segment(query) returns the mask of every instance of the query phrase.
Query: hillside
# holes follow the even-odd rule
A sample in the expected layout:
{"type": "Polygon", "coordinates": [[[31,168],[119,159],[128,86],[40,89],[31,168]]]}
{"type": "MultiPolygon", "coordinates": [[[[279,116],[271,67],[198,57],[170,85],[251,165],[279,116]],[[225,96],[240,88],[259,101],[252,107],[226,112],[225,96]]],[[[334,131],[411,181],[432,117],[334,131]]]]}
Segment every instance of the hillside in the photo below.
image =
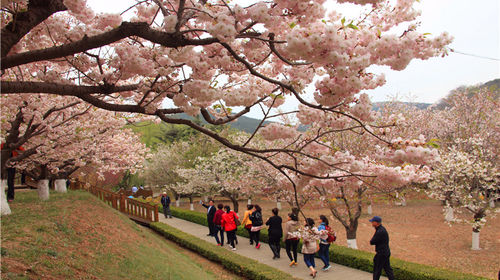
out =
{"type": "MultiPolygon", "coordinates": [[[[238,130],[247,132],[248,133],[253,133],[259,124],[261,120],[260,119],[250,118],[252,117],[241,116],[236,120],[228,124],[230,127],[238,130]]],[[[178,114],[177,116],[181,119],[187,119],[194,120],[194,118],[185,114],[178,114]]],[[[208,123],[201,118],[201,123],[206,124],[208,123]]],[[[267,124],[271,122],[267,121],[263,124],[267,124]]]]}
{"type": "MultiPolygon", "coordinates": [[[[409,102],[401,102],[404,104],[416,107],[417,108],[422,110],[427,108],[433,104],[427,103],[409,102]]],[[[373,110],[378,111],[379,111],[385,106],[388,104],[393,103],[389,101],[385,101],[383,102],[374,102],[373,105],[373,110]]]]}
{"type": "Polygon", "coordinates": [[[168,242],[148,229],[137,225],[121,214],[86,192],[72,191],[66,194],[51,193],[51,199],[46,202],[40,202],[35,191],[17,193],[15,201],[10,204],[13,214],[2,217],[1,253],[2,257],[1,263],[2,279],[200,279],[238,279],[220,267],[168,242]]]}

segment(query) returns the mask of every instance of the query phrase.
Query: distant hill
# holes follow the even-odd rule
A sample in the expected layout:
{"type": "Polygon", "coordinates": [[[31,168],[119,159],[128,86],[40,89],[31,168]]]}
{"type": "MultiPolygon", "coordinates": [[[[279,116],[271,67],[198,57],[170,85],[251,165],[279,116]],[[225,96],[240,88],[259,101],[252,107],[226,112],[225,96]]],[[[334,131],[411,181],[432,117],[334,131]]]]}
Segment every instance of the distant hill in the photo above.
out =
{"type": "MultiPolygon", "coordinates": [[[[238,130],[247,132],[248,133],[253,133],[259,124],[261,120],[260,119],[250,118],[252,117],[241,116],[236,120],[228,124],[230,127],[238,130]]],[[[180,119],[184,119],[195,120],[195,118],[183,113],[181,114],[174,115],[180,119]]],[[[198,118],[200,119],[202,124],[207,124],[207,123],[202,117],[198,118]]],[[[265,121],[264,124],[272,123],[270,121],[265,121]]]]}
{"type": "Polygon", "coordinates": [[[500,98],[500,79],[495,79],[484,83],[471,86],[461,86],[457,88],[450,91],[448,95],[440,100],[436,103],[436,108],[438,109],[442,109],[448,106],[448,101],[450,97],[460,92],[462,92],[466,91],[470,97],[471,96],[473,95],[478,91],[483,89],[487,89],[495,93],[495,97],[496,99],[500,98]]]}
{"type": "MultiPolygon", "coordinates": [[[[413,106],[417,108],[422,110],[426,109],[433,104],[429,103],[425,103],[411,102],[401,102],[407,105],[413,106]]],[[[380,111],[385,105],[392,103],[389,101],[386,101],[382,102],[376,102],[372,104],[373,108],[373,110],[378,111],[380,111]]]]}

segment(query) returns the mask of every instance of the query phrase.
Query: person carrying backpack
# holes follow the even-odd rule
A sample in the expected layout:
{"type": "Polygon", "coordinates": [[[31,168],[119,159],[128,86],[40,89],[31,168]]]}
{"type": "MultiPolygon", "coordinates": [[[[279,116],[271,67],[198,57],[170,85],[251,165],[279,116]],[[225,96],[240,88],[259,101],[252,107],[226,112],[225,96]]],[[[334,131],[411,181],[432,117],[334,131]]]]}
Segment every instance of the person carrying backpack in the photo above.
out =
{"type": "Polygon", "coordinates": [[[319,249],[318,254],[320,258],[324,264],[323,271],[328,271],[331,267],[329,260],[329,250],[330,244],[336,240],[335,232],[329,227],[328,219],[324,215],[320,215],[320,224],[318,227],[318,231],[320,235],[319,249]]]}
{"type": "Polygon", "coordinates": [[[261,245],[260,245],[259,241],[260,237],[260,230],[261,230],[263,226],[262,211],[261,207],[259,205],[255,205],[252,214],[250,215],[250,219],[252,223],[251,232],[251,237],[250,235],[251,240],[255,243],[255,249],[259,249],[261,245]]]}

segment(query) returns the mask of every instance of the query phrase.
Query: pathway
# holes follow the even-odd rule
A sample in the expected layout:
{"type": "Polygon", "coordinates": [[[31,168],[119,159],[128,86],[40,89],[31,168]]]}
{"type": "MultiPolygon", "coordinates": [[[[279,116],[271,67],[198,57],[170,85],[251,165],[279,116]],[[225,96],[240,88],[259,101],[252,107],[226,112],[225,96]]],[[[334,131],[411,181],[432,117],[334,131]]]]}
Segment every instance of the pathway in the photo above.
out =
{"type": "MultiPolygon", "coordinates": [[[[272,259],[272,253],[269,247],[266,243],[262,243],[262,247],[258,250],[253,246],[249,246],[249,239],[239,236],[237,236],[239,243],[235,252],[236,253],[258,261],[288,273],[300,279],[312,279],[309,275],[309,271],[304,264],[302,254],[298,255],[299,265],[295,267],[290,267],[288,258],[284,249],[281,250],[281,258],[277,260],[272,259]]],[[[351,268],[337,264],[332,264],[332,268],[329,272],[324,272],[320,269],[323,265],[319,259],[315,259],[318,272],[316,279],[328,279],[351,280],[372,280],[372,274],[370,273],[351,268]]],[[[215,244],[215,240],[212,236],[207,236],[208,228],[188,221],[176,218],[167,219],[160,213],[160,221],[204,240],[215,244]]],[[[382,277],[380,278],[385,280],[388,278],[382,277]]],[[[229,248],[226,244],[224,248],[229,248]]]]}

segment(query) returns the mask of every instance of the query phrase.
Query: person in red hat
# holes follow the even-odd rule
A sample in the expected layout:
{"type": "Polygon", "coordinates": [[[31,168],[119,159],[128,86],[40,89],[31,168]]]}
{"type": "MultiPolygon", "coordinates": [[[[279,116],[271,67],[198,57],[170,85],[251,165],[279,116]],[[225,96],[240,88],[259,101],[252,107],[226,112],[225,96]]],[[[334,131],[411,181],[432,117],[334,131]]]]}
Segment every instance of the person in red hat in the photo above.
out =
{"type": "MultiPolygon", "coordinates": [[[[14,167],[7,167],[6,172],[7,170],[7,185],[8,183],[7,198],[8,202],[12,202],[14,199],[15,194],[14,183],[15,176],[16,170],[14,167]]],[[[22,152],[26,150],[21,146],[16,149],[12,151],[10,157],[15,157],[19,155],[19,152],[22,152]]],[[[1,143],[0,149],[3,150],[4,148],[4,144],[6,143],[1,143]]]]}

